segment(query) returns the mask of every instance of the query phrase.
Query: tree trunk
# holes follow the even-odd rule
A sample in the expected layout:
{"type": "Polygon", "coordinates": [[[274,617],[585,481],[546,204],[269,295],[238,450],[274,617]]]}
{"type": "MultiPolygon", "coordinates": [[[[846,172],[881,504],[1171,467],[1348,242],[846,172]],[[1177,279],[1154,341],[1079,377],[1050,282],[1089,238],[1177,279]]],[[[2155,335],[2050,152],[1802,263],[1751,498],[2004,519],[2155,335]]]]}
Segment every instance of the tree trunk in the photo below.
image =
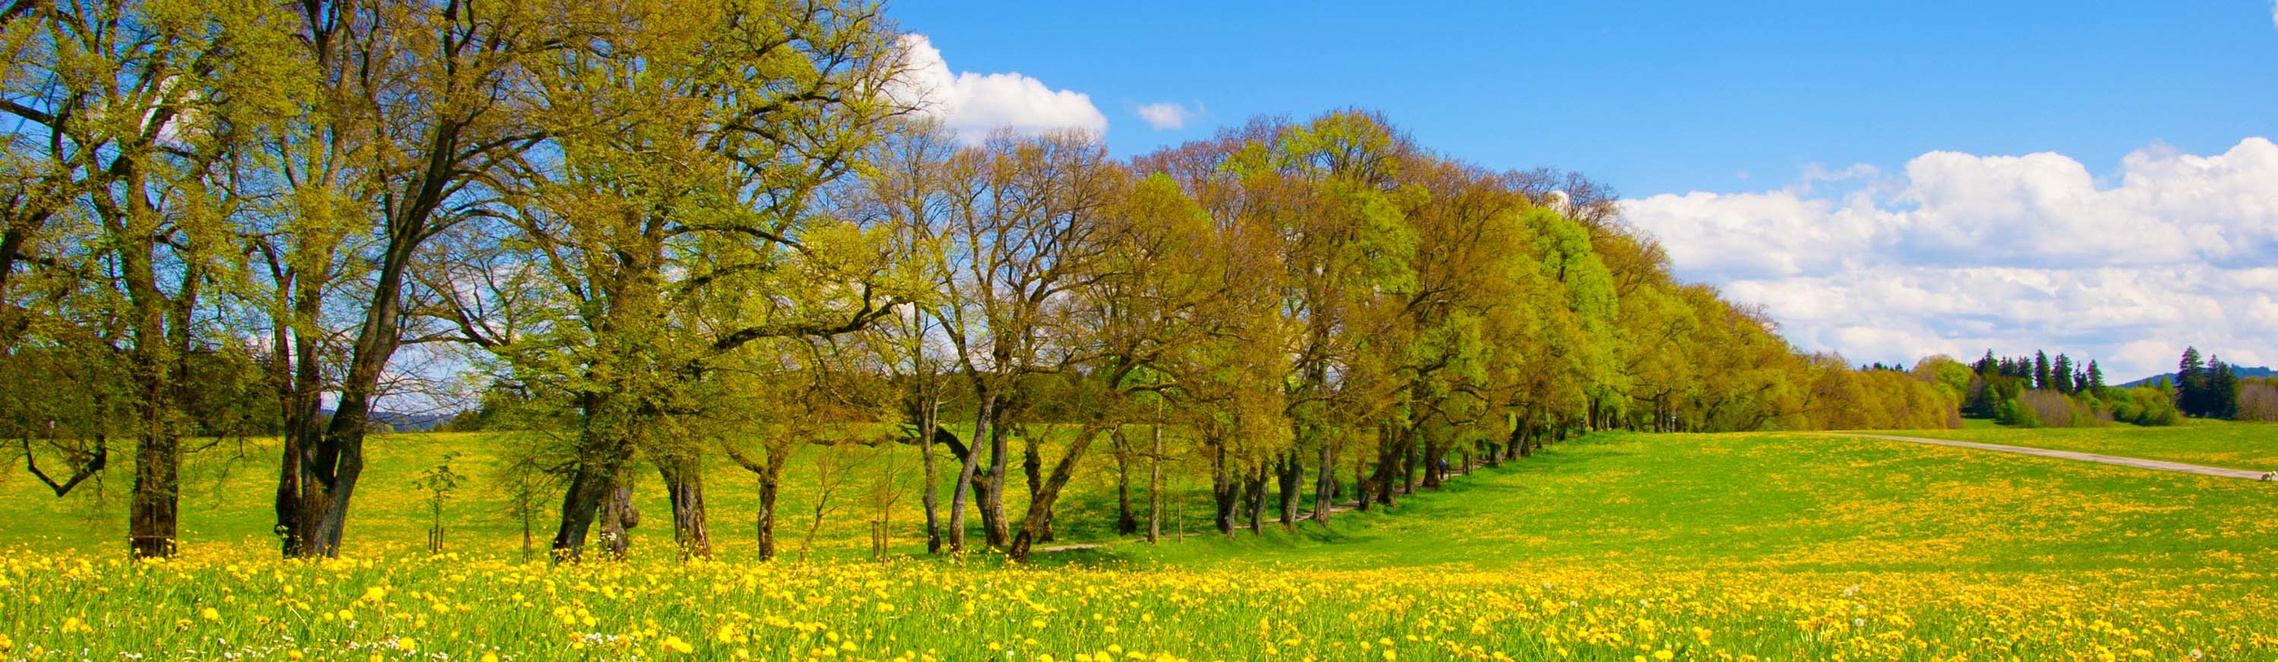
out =
{"type": "Polygon", "coordinates": [[[629,441],[600,421],[595,420],[610,402],[604,395],[589,393],[581,396],[580,407],[586,418],[578,443],[576,467],[564,496],[560,526],[552,543],[552,553],[556,562],[579,560],[593,524],[600,515],[606,501],[610,500],[620,481],[619,476],[629,452],[629,441]]]}
{"type": "Polygon", "coordinates": [[[1119,535],[1132,535],[1138,531],[1139,524],[1132,507],[1130,484],[1131,447],[1122,430],[1118,429],[1111,432],[1111,442],[1114,446],[1117,472],[1116,477],[1118,516],[1115,527],[1116,531],[1119,535]]]}
{"type": "Polygon", "coordinates": [[[1271,470],[1265,463],[1261,462],[1249,480],[1247,509],[1248,527],[1254,535],[1262,535],[1263,514],[1267,507],[1268,497],[1268,476],[1271,470]]]}
{"type": "MultiPolygon", "coordinates": [[[[1039,446],[1041,442],[1024,431],[1023,438],[1023,472],[1030,494],[1030,504],[1039,503],[1044,480],[1040,473],[1042,460],[1039,446]]],[[[1040,542],[1051,542],[1054,538],[1050,517],[1046,516],[1042,521],[1042,527],[1036,534],[1040,542]]],[[[1028,528],[1024,517],[1024,529],[1028,528]]]]}
{"type": "Polygon", "coordinates": [[[937,434],[947,434],[938,429],[932,407],[927,407],[924,415],[920,416],[921,429],[920,447],[922,462],[922,482],[921,501],[923,507],[928,554],[938,554],[942,551],[943,541],[938,514],[938,473],[936,459],[933,452],[934,440],[937,434]]]}
{"type": "Polygon", "coordinates": [[[1023,526],[1009,546],[1008,555],[1016,561],[1026,562],[1035,542],[1047,539],[1057,499],[1072,476],[1075,468],[1090,444],[1101,432],[1101,421],[1095,420],[1080,430],[1034,497],[1023,520],[1023,526]]]}
{"type": "Polygon", "coordinates": [[[755,512],[755,526],[759,557],[763,560],[773,560],[778,553],[775,526],[777,520],[775,516],[780,484],[781,468],[788,459],[788,451],[779,452],[770,446],[768,462],[757,474],[759,505],[755,512]]]}
{"type": "Polygon", "coordinates": [[[156,428],[145,431],[138,445],[130,517],[130,534],[134,556],[138,558],[170,558],[176,551],[179,493],[179,476],[180,450],[178,440],[167,430],[156,428]]]}
{"type": "Polygon", "coordinates": [[[961,465],[952,498],[949,521],[949,548],[953,553],[965,550],[966,526],[966,505],[975,492],[981,489],[975,480],[981,446],[980,441],[988,432],[988,425],[996,398],[993,393],[983,395],[978,410],[975,433],[961,457],[961,465]]]}
{"type": "Polygon", "coordinates": [[[703,486],[703,469],[700,455],[690,449],[657,454],[657,465],[669,497],[672,509],[675,540],[679,547],[682,558],[709,557],[711,553],[706,517],[703,486]]]}
{"type": "Polygon", "coordinates": [[[613,560],[624,561],[629,550],[629,530],[638,525],[638,512],[632,507],[630,486],[620,482],[612,486],[600,514],[600,519],[603,529],[603,543],[613,560]]]}
{"type": "Polygon", "coordinates": [[[1214,505],[1214,523],[1220,533],[1231,536],[1235,527],[1235,512],[1238,502],[1238,492],[1239,486],[1226,465],[1226,452],[1222,443],[1213,443],[1212,478],[1214,505]]]}
{"type": "Polygon", "coordinates": [[[1335,444],[1333,438],[1324,434],[1320,444],[1320,454],[1315,489],[1314,509],[1311,515],[1311,520],[1325,525],[1329,522],[1331,511],[1335,504],[1338,482],[1335,475],[1336,461],[1334,450],[1335,444]]]}
{"type": "Polygon", "coordinates": [[[1155,543],[1159,541],[1161,530],[1161,524],[1164,508],[1161,498],[1162,484],[1162,449],[1161,424],[1151,425],[1152,445],[1149,491],[1148,495],[1150,512],[1147,537],[1148,543],[1155,543]]]}
{"type": "Polygon", "coordinates": [[[1444,460],[1445,449],[1441,448],[1437,439],[1426,439],[1419,449],[1419,456],[1422,472],[1421,487],[1434,490],[1441,488],[1445,477],[1444,460]]]}
{"type": "Polygon", "coordinates": [[[992,420],[986,435],[976,434],[976,441],[985,437],[989,444],[989,466],[984,489],[977,489],[981,516],[985,532],[985,542],[989,547],[1001,549],[1008,544],[1009,528],[1003,504],[1003,498],[1008,456],[1008,436],[1001,408],[990,412],[992,420]]]}
{"type": "Polygon", "coordinates": [[[1284,527],[1294,529],[1301,500],[1301,485],[1304,471],[1301,459],[1301,451],[1293,448],[1282,462],[1278,476],[1281,501],[1281,508],[1279,521],[1284,527]]]}
{"type": "Polygon", "coordinates": [[[1417,483],[1416,473],[1418,461],[1414,428],[1410,427],[1396,442],[1399,448],[1397,469],[1399,473],[1401,493],[1408,496],[1414,494],[1417,483]]]}

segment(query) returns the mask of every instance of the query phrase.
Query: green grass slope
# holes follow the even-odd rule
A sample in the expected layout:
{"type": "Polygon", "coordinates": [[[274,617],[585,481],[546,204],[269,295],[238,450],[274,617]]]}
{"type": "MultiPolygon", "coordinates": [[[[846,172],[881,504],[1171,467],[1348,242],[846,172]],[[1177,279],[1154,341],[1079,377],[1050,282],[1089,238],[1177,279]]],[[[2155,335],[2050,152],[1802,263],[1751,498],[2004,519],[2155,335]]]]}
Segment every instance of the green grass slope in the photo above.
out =
{"type": "Polygon", "coordinates": [[[1121,546],[1098,556],[1142,563],[1193,565],[1235,560],[1272,565],[1352,568],[1451,565],[1485,568],[1615,566],[1644,570],[1947,571],[2248,570],[2278,564],[2278,485],[1947,447],[1801,434],[1657,435],[1615,433],[1555,446],[1547,454],[1457,480],[1445,492],[1409,499],[1395,515],[1349,513],[1325,529],[1314,525],[1262,539],[1208,540],[1153,549],[1121,546]]]}
{"type": "Polygon", "coordinates": [[[2278,424],[2188,419],[2182,425],[2165,427],[2143,427],[2127,425],[2079,428],[2011,428],[1988,425],[1978,428],[1905,432],[1911,436],[2053,449],[2162,460],[2219,467],[2278,472],[2278,424]]]}

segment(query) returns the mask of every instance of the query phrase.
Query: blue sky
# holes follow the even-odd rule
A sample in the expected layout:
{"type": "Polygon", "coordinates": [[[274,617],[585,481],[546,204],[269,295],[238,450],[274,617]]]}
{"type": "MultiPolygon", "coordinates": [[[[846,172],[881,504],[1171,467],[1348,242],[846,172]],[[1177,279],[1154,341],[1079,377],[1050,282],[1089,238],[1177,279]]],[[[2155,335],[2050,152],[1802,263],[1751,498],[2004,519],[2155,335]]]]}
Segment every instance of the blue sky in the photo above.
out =
{"type": "Polygon", "coordinates": [[[1799,347],[1839,351],[1856,361],[1909,361],[1926,353],[2025,352],[2037,346],[2103,358],[2121,374],[2156,372],[2188,343],[2252,364],[2278,361],[2268,339],[2277,328],[2278,252],[2278,149],[2254,139],[2278,135],[2278,21],[2268,0],[2176,2],[1647,3],[1492,3],[1398,11],[1389,3],[896,3],[889,10],[904,30],[925,35],[948,71],[998,75],[972,90],[978,121],[1015,117],[1102,129],[1112,150],[1127,155],[1201,136],[1261,113],[1303,116],[1349,105],[1381,110],[1428,148],[1494,168],[1557,166],[1608,181],[1632,201],[1631,220],[1668,241],[1679,273],[1770,308],[1799,347]],[[1178,128],[1156,128],[1139,113],[1148,104],[1176,104],[1187,114],[1178,128]]]}
{"type": "Polygon", "coordinates": [[[1794,176],[1806,163],[1896,165],[1932,149],[1987,153],[2062,152],[2102,170],[2155,140],[2194,152],[2221,150],[2250,135],[2269,135],[2278,119],[2278,36],[2267,1],[2175,2],[1702,3],[1698,2],[1485,3],[1419,11],[1388,11],[1390,3],[1224,3],[900,2],[890,9],[905,30],[926,34],[957,70],[1023,73],[1055,88],[1087,93],[1110,121],[1109,145],[1125,155],[1194,137],[1259,114],[1304,115],[1354,105],[1385,111],[1426,146],[1495,168],[1553,165],[1587,172],[1634,196],[1673,192],[1750,190],[1794,176]],[[1179,131],[1152,131],[1134,112],[1139,105],[1160,102],[1200,104],[1208,113],[1179,131]]]}

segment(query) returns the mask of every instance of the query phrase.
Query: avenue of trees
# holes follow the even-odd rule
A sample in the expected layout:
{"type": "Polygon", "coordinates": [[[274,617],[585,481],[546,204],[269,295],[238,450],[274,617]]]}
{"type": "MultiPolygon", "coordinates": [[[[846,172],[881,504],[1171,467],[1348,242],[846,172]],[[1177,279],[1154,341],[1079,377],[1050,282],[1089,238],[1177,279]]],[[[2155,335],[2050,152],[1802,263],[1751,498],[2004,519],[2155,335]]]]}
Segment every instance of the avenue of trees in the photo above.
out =
{"type": "MultiPolygon", "coordinates": [[[[2013,365],[1952,380],[1940,371],[1853,370],[1840,356],[1798,354],[1763,312],[1674,279],[1655,240],[1624,225],[1611,192],[1559,171],[1495,172],[1433,154],[1370,112],[1259,119],[1204,140],[1129,159],[1112,158],[1096,135],[1002,133],[971,145],[928,123],[925,95],[905,82],[895,28],[874,4],[837,1],[479,3],[451,0],[287,3],[15,2],[0,13],[0,109],[13,121],[0,162],[1,435],[59,496],[101,471],[132,472],[128,541],[139,557],[175,552],[183,455],[246,436],[277,437],[275,525],[286,556],[336,556],[348,529],[376,406],[418,372],[401,364],[408,349],[448,356],[487,388],[470,423],[517,432],[495,437],[548,514],[556,558],[575,559],[596,541],[621,553],[632,476],[652,474],[672,505],[658,520],[690,557],[712,553],[705,467],[732,463],[755,479],[761,554],[775,553],[775,492],[811,446],[896,444],[919,450],[929,550],[1001,549],[1017,560],[1053,536],[1055,511],[1077,473],[1098,462],[1117,465],[1121,531],[1154,533],[1161,506],[1132,504],[1133,483],[1161,484],[1167,443],[1204,460],[1220,530],[1329,519],[1332,503],[1387,506],[1468,466],[1513,461],[1548,443],[1592,430],[1691,431],[1947,427],[1978,393],[2019,391],[2013,365]]],[[[2059,358],[2031,387],[2097,391],[2096,369],[2059,358]]]]}

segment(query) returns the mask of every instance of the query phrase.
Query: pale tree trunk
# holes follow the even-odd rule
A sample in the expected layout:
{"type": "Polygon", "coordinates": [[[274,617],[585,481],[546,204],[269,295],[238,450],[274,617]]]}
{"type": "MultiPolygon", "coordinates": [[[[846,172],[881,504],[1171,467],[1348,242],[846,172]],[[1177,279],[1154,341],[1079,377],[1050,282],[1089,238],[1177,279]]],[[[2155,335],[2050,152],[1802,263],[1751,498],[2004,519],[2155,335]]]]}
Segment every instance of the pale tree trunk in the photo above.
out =
{"type": "Polygon", "coordinates": [[[1325,524],[1329,522],[1337,491],[1335,445],[1333,437],[1324,434],[1320,444],[1320,452],[1315,490],[1314,510],[1310,518],[1316,522],[1325,524]]]}
{"type": "Polygon", "coordinates": [[[1160,424],[1151,425],[1152,447],[1150,463],[1149,492],[1148,496],[1150,513],[1148,523],[1147,540],[1150,544],[1158,542],[1161,534],[1161,523],[1165,508],[1161,500],[1162,482],[1162,456],[1163,450],[1160,424]]]}
{"type": "Polygon", "coordinates": [[[1008,545],[1010,531],[1003,503],[1003,499],[1008,461],[1008,434],[1001,407],[990,412],[992,420],[986,435],[976,432],[976,443],[985,438],[989,445],[989,465],[984,488],[976,488],[982,521],[985,531],[985,542],[989,547],[1001,549],[1008,545]]]}
{"type": "Polygon", "coordinates": [[[927,407],[920,419],[922,433],[920,442],[923,487],[921,495],[924,517],[928,554],[938,554],[942,551],[943,541],[938,514],[938,470],[933,448],[936,435],[947,433],[938,429],[933,408],[927,407]]]}
{"type": "Polygon", "coordinates": [[[975,434],[961,455],[961,463],[958,477],[955,482],[949,514],[949,548],[953,553],[965,550],[967,504],[979,487],[975,481],[981,447],[980,440],[989,432],[988,425],[996,399],[994,392],[983,395],[977,412],[975,434]]]}

